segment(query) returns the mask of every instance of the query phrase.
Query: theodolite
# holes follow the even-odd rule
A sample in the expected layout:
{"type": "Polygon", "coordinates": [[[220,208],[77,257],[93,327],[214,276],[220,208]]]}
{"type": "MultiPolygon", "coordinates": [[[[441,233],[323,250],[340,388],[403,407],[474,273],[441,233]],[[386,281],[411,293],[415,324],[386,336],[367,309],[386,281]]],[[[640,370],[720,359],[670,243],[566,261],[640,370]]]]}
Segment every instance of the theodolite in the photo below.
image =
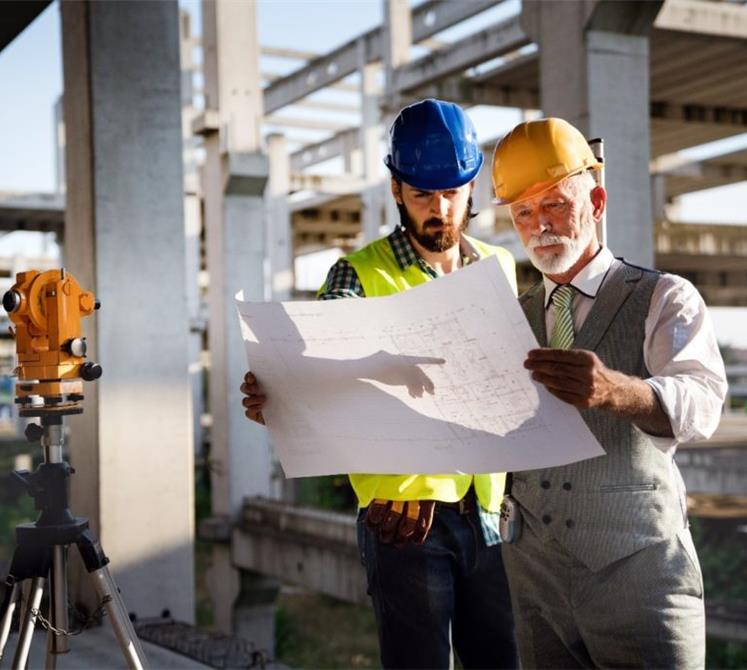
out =
{"type": "Polygon", "coordinates": [[[100,305],[92,292],[82,290],[74,277],[63,269],[40,272],[33,270],[16,274],[16,284],[3,296],[3,305],[15,327],[10,330],[15,339],[18,362],[16,396],[20,416],[38,418],[40,423],[28,423],[25,433],[30,442],[42,442],[44,460],[34,472],[20,471],[13,473],[33,498],[40,515],[36,522],[21,524],[16,528],[16,546],[6,584],[6,595],[0,620],[0,660],[8,642],[15,612],[21,606],[18,642],[12,665],[14,669],[23,670],[26,666],[34,630],[38,622],[48,629],[47,668],[55,668],[56,656],[69,651],[67,569],[67,552],[70,545],[76,545],[100,599],[100,608],[108,614],[120,647],[130,668],[145,668],[147,664],[123,600],[107,567],[109,561],[85,518],[75,516],[68,507],[69,480],[74,471],[64,459],[64,416],[83,413],[83,381],[92,382],[102,375],[101,365],[86,360],[87,345],[82,333],[82,318],[91,315],[100,305]],[[44,586],[49,580],[49,617],[44,617],[40,610],[44,586]],[[30,580],[28,596],[23,603],[23,583],[30,580]]]}

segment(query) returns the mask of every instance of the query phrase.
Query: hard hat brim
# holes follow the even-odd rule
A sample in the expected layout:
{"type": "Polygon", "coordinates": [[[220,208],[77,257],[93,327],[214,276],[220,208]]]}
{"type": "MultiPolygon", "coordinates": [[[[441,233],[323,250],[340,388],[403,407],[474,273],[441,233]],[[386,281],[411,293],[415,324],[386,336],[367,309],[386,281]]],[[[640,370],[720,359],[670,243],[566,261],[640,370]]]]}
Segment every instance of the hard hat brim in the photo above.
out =
{"type": "Polygon", "coordinates": [[[537,196],[552,188],[564,180],[582,173],[588,170],[598,170],[604,167],[601,162],[596,162],[595,164],[583,167],[570,173],[551,180],[535,184],[521,193],[515,196],[501,199],[497,197],[493,199],[493,204],[504,206],[509,205],[529,199],[537,196]]]}
{"type": "Polygon", "coordinates": [[[484,162],[484,155],[480,152],[477,164],[473,169],[461,173],[450,179],[445,179],[443,174],[435,175],[424,174],[419,175],[407,174],[395,168],[392,161],[391,156],[387,156],[384,161],[385,165],[390,171],[394,177],[414,188],[427,191],[440,191],[452,189],[460,187],[471,182],[477,177],[484,162]]]}

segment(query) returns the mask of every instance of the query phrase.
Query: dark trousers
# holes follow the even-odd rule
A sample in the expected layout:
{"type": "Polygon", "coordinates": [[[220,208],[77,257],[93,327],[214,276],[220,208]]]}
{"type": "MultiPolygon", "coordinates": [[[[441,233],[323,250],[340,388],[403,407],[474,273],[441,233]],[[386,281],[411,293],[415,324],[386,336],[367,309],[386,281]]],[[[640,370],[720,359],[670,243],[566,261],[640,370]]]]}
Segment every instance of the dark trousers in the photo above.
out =
{"type": "Polygon", "coordinates": [[[365,526],[365,510],[361,511],[358,520],[358,538],[362,559],[367,571],[369,593],[372,597],[379,635],[381,659],[384,668],[452,668],[452,645],[464,668],[516,668],[518,664],[508,585],[504,571],[500,545],[486,547],[476,508],[462,516],[456,509],[437,506],[432,528],[424,544],[397,548],[380,542],[365,526]]]}

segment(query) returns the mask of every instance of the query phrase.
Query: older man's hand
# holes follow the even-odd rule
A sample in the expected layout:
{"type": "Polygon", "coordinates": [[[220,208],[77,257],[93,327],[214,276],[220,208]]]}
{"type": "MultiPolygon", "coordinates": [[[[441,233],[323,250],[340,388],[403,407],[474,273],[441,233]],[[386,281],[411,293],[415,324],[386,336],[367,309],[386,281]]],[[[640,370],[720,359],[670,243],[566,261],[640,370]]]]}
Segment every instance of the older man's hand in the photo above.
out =
{"type": "Polygon", "coordinates": [[[627,383],[628,376],[606,367],[594,352],[577,349],[559,349],[543,348],[529,351],[523,366],[532,372],[532,379],[544,385],[550,393],[580,409],[597,408],[613,408],[621,385],[627,383]]]}
{"type": "Polygon", "coordinates": [[[262,409],[266,401],[266,397],[260,387],[255,376],[250,372],[246,372],[240,391],[246,396],[242,400],[242,404],[245,409],[245,414],[247,418],[263,425],[265,424],[262,409]]]}
{"type": "Polygon", "coordinates": [[[578,349],[561,349],[544,348],[529,350],[523,367],[531,371],[532,379],[544,385],[551,394],[579,409],[604,408],[619,417],[632,421],[643,431],[655,436],[673,437],[671,423],[652,387],[643,380],[609,368],[599,358],[594,352],[578,349]]]}

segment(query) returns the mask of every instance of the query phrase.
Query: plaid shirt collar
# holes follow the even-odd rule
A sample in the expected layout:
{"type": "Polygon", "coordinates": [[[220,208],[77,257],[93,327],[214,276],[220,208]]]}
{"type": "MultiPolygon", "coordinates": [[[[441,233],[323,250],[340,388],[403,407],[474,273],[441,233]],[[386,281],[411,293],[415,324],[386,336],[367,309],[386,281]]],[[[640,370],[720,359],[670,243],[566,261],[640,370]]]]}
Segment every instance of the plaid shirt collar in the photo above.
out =
{"type": "MultiPolygon", "coordinates": [[[[397,226],[395,229],[388,237],[391,246],[396,260],[401,269],[404,270],[412,265],[417,263],[430,274],[435,274],[435,270],[419,255],[412,245],[407,235],[402,226],[397,226]]],[[[466,238],[462,235],[460,239],[460,252],[464,266],[479,259],[480,256],[466,238]]]]}

